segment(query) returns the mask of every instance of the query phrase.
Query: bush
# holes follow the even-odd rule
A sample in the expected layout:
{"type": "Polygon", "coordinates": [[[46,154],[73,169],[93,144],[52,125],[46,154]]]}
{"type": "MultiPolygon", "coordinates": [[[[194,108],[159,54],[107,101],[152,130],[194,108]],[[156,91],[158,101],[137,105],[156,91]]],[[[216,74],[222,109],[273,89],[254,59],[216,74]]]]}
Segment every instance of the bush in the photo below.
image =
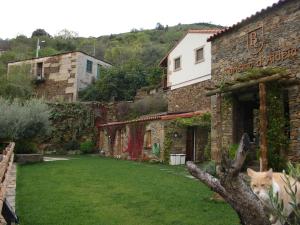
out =
{"type": "Polygon", "coordinates": [[[49,119],[50,112],[46,104],[45,104],[40,100],[34,99],[23,102],[19,100],[15,100],[11,101],[0,98],[0,139],[12,141],[29,139],[31,140],[37,137],[41,138],[50,133],[51,129],[49,119]]]}
{"type": "Polygon", "coordinates": [[[78,150],[80,148],[80,144],[75,140],[71,140],[64,144],[64,150],[70,151],[71,150],[78,150]]]}
{"type": "Polygon", "coordinates": [[[16,154],[28,154],[37,153],[38,149],[36,143],[32,142],[34,141],[24,140],[20,140],[16,142],[15,149],[16,154]]]}
{"type": "Polygon", "coordinates": [[[87,140],[83,142],[80,144],[80,151],[84,154],[91,153],[93,151],[94,147],[94,143],[90,140],[87,140]]]}

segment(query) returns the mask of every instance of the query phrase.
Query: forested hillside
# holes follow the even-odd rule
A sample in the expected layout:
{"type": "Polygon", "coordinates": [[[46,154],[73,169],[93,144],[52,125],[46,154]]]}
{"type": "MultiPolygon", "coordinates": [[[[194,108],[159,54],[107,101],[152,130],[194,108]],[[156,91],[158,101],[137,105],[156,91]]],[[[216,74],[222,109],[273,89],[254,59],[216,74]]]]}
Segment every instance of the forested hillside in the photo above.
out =
{"type": "Polygon", "coordinates": [[[41,42],[41,48],[38,56],[48,56],[62,52],[78,50],[88,53],[113,64],[114,68],[109,71],[104,71],[103,76],[94,84],[81,94],[83,100],[91,100],[108,101],[112,99],[119,100],[131,100],[137,89],[144,86],[155,85],[159,83],[161,79],[161,73],[157,65],[160,60],[168,51],[183,35],[189,29],[213,29],[221,27],[211,24],[206,23],[184,24],[180,24],[172,27],[164,26],[158,23],[154,29],[150,30],[140,30],[132,29],[129,33],[113,34],[105,36],[84,38],[80,36],[75,32],[64,30],[55,35],[48,34],[44,29],[38,29],[33,32],[31,37],[20,35],[15,38],[7,40],[0,39],[0,76],[6,74],[6,66],[9,61],[20,60],[35,57],[37,39],[39,38],[41,42]]]}

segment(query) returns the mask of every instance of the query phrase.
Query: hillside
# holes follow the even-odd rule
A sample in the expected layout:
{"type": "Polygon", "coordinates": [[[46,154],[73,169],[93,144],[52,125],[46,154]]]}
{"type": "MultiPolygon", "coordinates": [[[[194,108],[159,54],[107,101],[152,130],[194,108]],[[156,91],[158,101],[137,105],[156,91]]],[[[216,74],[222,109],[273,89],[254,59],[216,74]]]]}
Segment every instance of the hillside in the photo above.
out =
{"type": "MultiPolygon", "coordinates": [[[[221,26],[205,23],[196,23],[194,24],[181,24],[171,27],[165,26],[158,24],[154,30],[137,30],[133,29],[131,32],[119,34],[114,34],[105,36],[101,36],[97,38],[92,37],[88,38],[64,36],[59,36],[53,37],[45,36],[39,37],[46,42],[41,45],[40,56],[46,56],[67,51],[80,50],[93,55],[95,49],[95,56],[110,62],[115,65],[122,65],[130,61],[133,61],[141,63],[145,66],[152,66],[158,63],[159,61],[166,53],[182,36],[187,29],[211,29],[218,28],[221,26]]],[[[8,61],[19,60],[34,57],[35,53],[37,38],[36,36],[29,38],[21,35],[13,39],[5,40],[0,40],[0,50],[6,50],[1,54],[0,52],[0,75],[6,73],[6,65],[8,61]]]]}

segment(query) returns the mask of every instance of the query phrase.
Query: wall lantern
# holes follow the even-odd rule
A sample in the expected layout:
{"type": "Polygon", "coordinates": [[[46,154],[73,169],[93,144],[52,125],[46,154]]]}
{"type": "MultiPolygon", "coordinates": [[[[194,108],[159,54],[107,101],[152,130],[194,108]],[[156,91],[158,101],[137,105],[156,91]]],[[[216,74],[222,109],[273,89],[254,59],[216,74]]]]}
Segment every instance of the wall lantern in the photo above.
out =
{"type": "Polygon", "coordinates": [[[176,131],[173,133],[173,137],[176,138],[181,138],[183,136],[176,131]]]}

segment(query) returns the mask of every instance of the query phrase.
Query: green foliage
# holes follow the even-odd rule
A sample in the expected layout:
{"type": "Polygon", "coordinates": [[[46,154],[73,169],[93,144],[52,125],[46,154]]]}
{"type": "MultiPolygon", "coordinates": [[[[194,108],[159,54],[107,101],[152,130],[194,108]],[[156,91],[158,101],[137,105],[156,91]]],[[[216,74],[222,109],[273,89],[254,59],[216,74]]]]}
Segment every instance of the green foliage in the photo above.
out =
{"type": "MultiPolygon", "coordinates": [[[[178,118],[170,123],[166,128],[166,132],[164,142],[164,162],[167,163],[169,162],[170,153],[174,143],[173,136],[174,132],[179,128],[184,128],[197,126],[202,128],[206,128],[208,131],[210,134],[211,123],[211,115],[210,113],[206,113],[200,116],[196,116],[189,118],[178,118]]],[[[206,160],[210,160],[211,148],[211,142],[210,135],[209,133],[208,139],[209,137],[206,147],[205,145],[204,154],[205,154],[204,159],[206,160]]]]}
{"type": "Polygon", "coordinates": [[[139,62],[133,62],[124,64],[123,66],[104,69],[101,72],[101,77],[96,82],[85,89],[79,93],[80,98],[85,101],[101,101],[108,102],[114,100],[118,101],[127,100],[132,100],[135,95],[137,90],[143,86],[154,85],[160,82],[162,72],[160,68],[154,67],[147,68],[139,62]]]}
{"type": "Polygon", "coordinates": [[[200,168],[205,172],[206,172],[215,177],[218,177],[216,169],[216,162],[214,161],[209,161],[207,162],[206,162],[200,165],[200,168]]]}
{"type": "Polygon", "coordinates": [[[80,144],[80,151],[84,154],[91,153],[94,149],[95,146],[93,142],[94,141],[88,140],[85,141],[80,144]]]}
{"type": "Polygon", "coordinates": [[[63,149],[67,151],[73,150],[77,150],[80,149],[80,143],[79,145],[78,141],[74,140],[69,140],[71,141],[67,141],[63,146],[63,149]]]}
{"type": "Polygon", "coordinates": [[[51,129],[49,120],[50,112],[48,106],[40,100],[34,99],[28,100],[23,102],[19,100],[13,100],[11,101],[0,98],[0,139],[8,140],[12,140],[33,139],[39,137],[43,137],[50,133],[51,129]]]}
{"type": "Polygon", "coordinates": [[[298,225],[300,221],[300,213],[299,202],[297,198],[298,194],[298,190],[295,187],[296,184],[288,177],[293,177],[294,179],[299,181],[300,173],[300,164],[296,164],[295,166],[289,162],[287,165],[288,166],[289,176],[284,174],[283,180],[285,184],[285,190],[286,192],[289,196],[291,200],[289,204],[292,208],[292,214],[290,215],[286,215],[284,211],[284,205],[282,199],[279,199],[278,193],[274,194],[273,189],[269,190],[269,195],[272,213],[281,223],[282,224],[294,225],[298,225]]]}
{"type": "Polygon", "coordinates": [[[31,79],[30,72],[30,65],[22,65],[18,66],[15,66],[11,68],[8,75],[0,77],[0,96],[8,99],[12,99],[17,98],[26,99],[30,98],[33,94],[32,77],[31,79]]]}
{"type": "Polygon", "coordinates": [[[171,147],[172,149],[173,143],[173,138],[174,128],[171,126],[167,126],[166,128],[166,132],[164,140],[163,151],[163,162],[167,164],[169,163],[170,159],[171,147]]]}
{"type": "Polygon", "coordinates": [[[36,143],[30,140],[20,140],[16,142],[15,149],[15,153],[18,154],[30,154],[37,153],[38,150],[37,145],[36,143]]]}
{"type": "Polygon", "coordinates": [[[275,170],[280,171],[283,169],[285,169],[286,163],[284,155],[287,153],[288,149],[289,140],[286,133],[286,127],[288,123],[286,118],[284,114],[284,104],[282,90],[281,86],[277,83],[271,83],[267,85],[267,99],[268,129],[267,133],[268,141],[268,155],[269,167],[275,170]]]}
{"type": "Polygon", "coordinates": [[[208,135],[208,141],[204,149],[204,160],[207,161],[211,160],[211,132],[209,132],[208,135]]]}
{"type": "Polygon", "coordinates": [[[39,29],[41,28],[37,29],[34,31],[33,30],[32,37],[37,37],[46,36],[50,37],[50,35],[43,29],[39,29]]]}
{"type": "Polygon", "coordinates": [[[255,79],[276,74],[284,74],[287,72],[286,69],[278,67],[268,67],[266,68],[253,68],[246,71],[245,72],[236,74],[236,80],[241,82],[255,79]]]}
{"type": "Polygon", "coordinates": [[[211,115],[210,113],[206,113],[200,116],[195,116],[188,118],[178,118],[173,122],[179,127],[186,127],[197,126],[210,129],[211,125],[211,115]]]}
{"type": "Polygon", "coordinates": [[[228,150],[229,157],[230,159],[234,159],[238,148],[239,146],[239,144],[233,144],[229,146],[229,152],[228,150]]]}
{"type": "Polygon", "coordinates": [[[52,123],[53,130],[51,135],[48,141],[53,144],[53,148],[60,149],[71,150],[75,150],[79,148],[77,142],[86,138],[87,137],[94,138],[95,133],[94,122],[94,116],[91,108],[87,105],[80,103],[48,103],[51,110],[51,114],[50,119],[52,123]]]}
{"type": "Polygon", "coordinates": [[[167,100],[163,97],[161,93],[157,93],[157,94],[152,95],[136,101],[134,102],[122,102],[118,104],[117,109],[117,116],[118,120],[127,120],[134,119],[143,115],[159,113],[160,112],[166,112],[167,110],[167,100]]]}

